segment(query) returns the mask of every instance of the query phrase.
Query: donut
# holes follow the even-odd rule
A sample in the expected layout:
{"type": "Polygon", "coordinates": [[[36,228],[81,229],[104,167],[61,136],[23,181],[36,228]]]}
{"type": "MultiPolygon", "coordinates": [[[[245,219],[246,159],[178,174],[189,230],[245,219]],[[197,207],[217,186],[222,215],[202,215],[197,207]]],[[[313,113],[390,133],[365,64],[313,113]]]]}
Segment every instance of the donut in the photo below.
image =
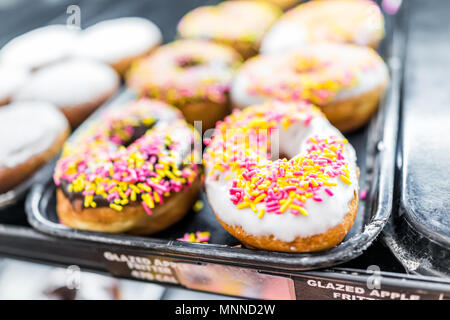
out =
{"type": "MultiPolygon", "coordinates": [[[[254,1],[258,1],[262,2],[269,3],[278,7],[283,10],[289,9],[301,1],[299,0],[251,0],[254,1]]],[[[244,1],[249,1],[247,0],[241,0],[244,1]]]]}
{"type": "Polygon", "coordinates": [[[66,116],[72,127],[76,127],[83,121],[94,111],[114,94],[119,87],[120,83],[118,75],[112,68],[105,64],[100,62],[83,59],[68,59],[42,68],[32,74],[30,78],[22,88],[17,91],[13,98],[14,101],[43,101],[51,103],[57,106],[66,116]]]}
{"type": "Polygon", "coordinates": [[[0,154],[0,193],[7,192],[22,183],[34,173],[45,163],[52,158],[57,155],[69,133],[69,126],[63,114],[55,107],[46,103],[32,102],[34,103],[13,103],[0,108],[0,134],[2,138],[0,141],[0,147],[2,151],[0,154]]]}
{"type": "Polygon", "coordinates": [[[54,175],[54,181],[57,187],[57,213],[61,222],[66,226],[77,229],[114,233],[130,232],[136,234],[145,234],[154,233],[164,229],[181,219],[192,206],[200,189],[201,171],[196,162],[200,162],[200,152],[192,147],[199,137],[198,133],[184,121],[179,110],[160,101],[145,99],[140,99],[123,108],[106,112],[98,120],[93,121],[76,136],[65,144],[61,158],[57,162],[54,175]]]}
{"type": "Polygon", "coordinates": [[[221,119],[229,113],[229,91],[232,78],[241,61],[240,56],[230,47],[202,40],[187,39],[173,42],[157,48],[151,55],[143,59],[132,66],[126,78],[127,85],[139,95],[162,100],[181,109],[186,119],[190,123],[197,121],[202,121],[202,129],[213,128],[217,120],[221,119]]]}
{"type": "Polygon", "coordinates": [[[364,125],[376,109],[389,81],[389,73],[386,65],[379,55],[372,49],[348,44],[326,43],[319,43],[310,45],[302,49],[297,49],[284,53],[258,56],[247,61],[238,73],[232,85],[231,94],[233,105],[240,108],[259,103],[268,98],[276,98],[284,101],[305,99],[319,106],[333,125],[343,132],[352,131],[364,125]]]}
{"type": "Polygon", "coordinates": [[[218,123],[213,137],[209,144],[204,157],[205,175],[205,187],[208,200],[217,219],[226,230],[248,247],[283,252],[308,252],[329,249],[340,243],[353,224],[356,215],[358,203],[358,171],[355,152],[353,148],[337,129],[333,127],[318,109],[308,102],[292,102],[268,101],[262,104],[252,106],[243,110],[236,110],[222,122],[218,123]]]}
{"type": "Polygon", "coordinates": [[[4,64],[0,64],[0,106],[3,105],[8,104],[17,90],[22,86],[29,77],[29,73],[26,69],[18,67],[9,66],[4,64]]]}
{"type": "Polygon", "coordinates": [[[157,46],[162,42],[162,35],[160,30],[154,23],[147,19],[136,17],[126,17],[122,18],[102,21],[80,32],[76,45],[72,54],[77,56],[99,60],[109,64],[120,74],[124,73],[135,59],[142,57],[148,54],[157,46]]]}
{"type": "Polygon", "coordinates": [[[197,38],[211,40],[231,46],[246,59],[254,55],[258,52],[261,41],[264,35],[281,14],[281,10],[277,7],[266,2],[256,1],[226,1],[214,6],[205,6],[199,7],[187,13],[180,21],[177,28],[178,34],[181,38],[197,38]]]}
{"type": "Polygon", "coordinates": [[[18,66],[30,70],[35,70],[41,67],[68,57],[77,35],[77,31],[64,25],[50,25],[33,30],[15,38],[8,42],[0,51],[0,62],[12,66],[18,66]]]}
{"type": "Polygon", "coordinates": [[[285,15],[279,19],[267,33],[262,41],[261,48],[262,53],[267,53],[284,52],[289,49],[300,48],[312,43],[325,41],[343,43],[349,43],[376,48],[381,40],[384,36],[384,18],[377,4],[371,1],[337,0],[331,0],[329,1],[312,1],[301,4],[285,13],[285,15]]]}

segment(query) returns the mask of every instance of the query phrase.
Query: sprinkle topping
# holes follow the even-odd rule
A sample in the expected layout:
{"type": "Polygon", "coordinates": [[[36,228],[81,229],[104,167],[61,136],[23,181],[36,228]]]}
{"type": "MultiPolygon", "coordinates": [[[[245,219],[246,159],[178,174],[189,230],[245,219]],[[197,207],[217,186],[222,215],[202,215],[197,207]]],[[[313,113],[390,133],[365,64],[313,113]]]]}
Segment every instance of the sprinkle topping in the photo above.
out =
{"type": "Polygon", "coordinates": [[[229,42],[238,40],[248,42],[259,42],[264,34],[281,14],[281,10],[275,6],[267,3],[251,1],[227,1],[215,6],[205,6],[196,8],[185,15],[181,20],[178,26],[178,31],[181,36],[187,38],[203,38],[212,39],[225,42],[229,42]]]}
{"type": "Polygon", "coordinates": [[[127,85],[136,90],[143,96],[165,101],[178,107],[193,101],[206,100],[218,103],[225,103],[230,88],[230,84],[235,71],[240,64],[241,58],[233,49],[222,45],[201,40],[179,40],[160,47],[152,54],[132,66],[127,78],[127,85]]]}
{"type": "Polygon", "coordinates": [[[274,97],[283,101],[294,101],[302,99],[308,100],[315,104],[322,105],[331,101],[343,90],[355,87],[364,71],[375,66],[382,61],[372,49],[362,48],[350,45],[345,46],[333,44],[322,44],[311,46],[304,50],[292,51],[280,54],[255,57],[244,66],[242,70],[249,78],[247,92],[251,95],[258,95],[266,97],[274,97]],[[330,55],[331,50],[334,54],[330,55]]]}
{"type": "Polygon", "coordinates": [[[93,123],[75,139],[64,146],[63,153],[55,168],[54,181],[65,193],[82,200],[85,208],[95,208],[99,205],[105,205],[119,212],[124,206],[139,202],[150,216],[156,205],[164,203],[164,198],[189,187],[199,173],[197,165],[192,163],[193,152],[190,146],[199,135],[182,119],[178,110],[158,101],[142,99],[120,110],[107,112],[102,119],[93,123]]]}
{"type": "Polygon", "coordinates": [[[210,232],[204,231],[198,231],[194,233],[187,233],[181,238],[176,239],[179,241],[198,243],[208,243],[208,242],[210,239],[210,232]]]}
{"type": "Polygon", "coordinates": [[[311,136],[306,141],[307,147],[305,153],[297,155],[291,159],[283,158],[271,161],[271,133],[280,126],[287,130],[294,122],[300,121],[307,127],[315,117],[321,116],[320,111],[312,105],[304,102],[286,104],[278,102],[269,102],[263,105],[250,107],[240,111],[236,111],[219,124],[205,156],[206,165],[210,168],[207,178],[212,178],[219,173],[232,182],[229,191],[229,199],[238,209],[249,208],[262,219],[266,213],[282,214],[287,213],[307,216],[309,212],[305,208],[305,202],[309,201],[322,202],[324,194],[331,198],[334,194],[333,190],[337,185],[334,178],[338,178],[346,184],[352,184],[347,161],[344,156],[344,151],[347,140],[332,136],[327,137],[311,136]]]}

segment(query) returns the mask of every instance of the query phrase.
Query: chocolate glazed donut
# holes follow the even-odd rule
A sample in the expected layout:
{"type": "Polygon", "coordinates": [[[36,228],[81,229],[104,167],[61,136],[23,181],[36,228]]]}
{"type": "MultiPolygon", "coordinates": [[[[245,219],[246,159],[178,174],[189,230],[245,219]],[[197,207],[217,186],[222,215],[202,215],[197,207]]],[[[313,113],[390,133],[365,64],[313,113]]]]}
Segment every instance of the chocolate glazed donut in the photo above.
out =
{"type": "Polygon", "coordinates": [[[120,110],[104,114],[103,118],[95,122],[65,146],[62,156],[55,169],[54,180],[58,187],[57,196],[57,213],[62,223],[72,228],[113,233],[128,232],[136,234],[147,234],[157,232],[166,228],[181,219],[191,207],[200,189],[201,179],[200,167],[195,163],[201,155],[192,147],[199,135],[192,127],[187,124],[178,110],[162,102],[145,99],[141,99],[120,110]]]}

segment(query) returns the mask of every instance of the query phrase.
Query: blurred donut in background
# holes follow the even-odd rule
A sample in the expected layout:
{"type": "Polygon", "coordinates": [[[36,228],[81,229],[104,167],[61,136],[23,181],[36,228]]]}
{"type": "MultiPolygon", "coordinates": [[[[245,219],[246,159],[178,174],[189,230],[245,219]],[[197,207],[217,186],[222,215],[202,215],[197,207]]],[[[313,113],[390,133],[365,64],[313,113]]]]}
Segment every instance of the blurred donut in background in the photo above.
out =
{"type": "Polygon", "coordinates": [[[389,74],[387,66],[379,55],[373,49],[349,44],[331,43],[320,43],[307,46],[303,48],[275,54],[257,56],[247,61],[239,71],[232,84],[231,95],[233,106],[241,108],[260,103],[267,99],[276,99],[284,101],[290,101],[307,100],[319,106],[333,125],[343,132],[348,132],[356,129],[365,124],[376,109],[389,81],[389,74]]]}
{"type": "Polygon", "coordinates": [[[77,126],[102,104],[112,96],[117,90],[120,84],[119,78],[116,72],[106,64],[97,61],[93,61],[85,59],[68,59],[40,69],[33,74],[27,82],[13,97],[13,101],[42,101],[51,103],[57,106],[65,115],[73,128],[77,126]]]}
{"type": "Polygon", "coordinates": [[[281,14],[281,10],[277,7],[268,3],[260,1],[227,1],[214,6],[205,6],[199,7],[187,13],[180,21],[178,25],[178,33],[181,38],[193,38],[210,40],[229,45],[237,51],[246,59],[254,55],[258,52],[262,38],[267,31],[281,14]]]}
{"type": "Polygon", "coordinates": [[[70,28],[65,25],[50,25],[30,31],[11,40],[0,50],[0,63],[5,64],[11,67],[15,66],[31,70],[34,70],[49,64],[66,58],[69,54],[74,43],[77,34],[76,30],[70,28]]]}
{"type": "Polygon", "coordinates": [[[261,53],[268,53],[280,52],[295,48],[300,48],[311,43],[323,41],[327,41],[345,43],[349,43],[376,48],[381,40],[384,36],[384,18],[377,4],[368,0],[330,0],[326,1],[313,1],[301,4],[290,10],[275,23],[272,28],[268,31],[261,44],[261,53]]]}
{"type": "Polygon", "coordinates": [[[126,80],[128,86],[141,96],[164,101],[179,108],[188,122],[192,124],[196,121],[202,121],[202,129],[214,128],[216,122],[226,116],[229,112],[229,91],[233,77],[241,62],[241,56],[230,47],[216,43],[203,40],[186,39],[172,42],[156,49],[154,53],[138,62],[131,68],[126,80]]]}
{"type": "Polygon", "coordinates": [[[13,96],[21,86],[23,86],[26,81],[29,77],[29,73],[26,69],[18,67],[11,67],[5,64],[0,64],[0,106],[6,104],[10,102],[13,96]]]}
{"type": "MultiPolygon", "coordinates": [[[[252,1],[257,1],[269,3],[273,5],[277,6],[283,10],[290,8],[296,4],[300,2],[300,0],[254,0],[252,1]]],[[[239,0],[235,0],[233,1],[237,1],[239,0]]],[[[242,1],[246,1],[248,0],[244,0],[242,1]]]]}
{"type": "Polygon", "coordinates": [[[148,54],[157,46],[162,42],[162,35],[160,30],[154,23],[147,19],[136,17],[125,17],[123,18],[102,21],[80,32],[74,47],[73,55],[83,57],[99,60],[111,65],[118,73],[123,74],[129,67],[134,59],[140,58],[148,54]]]}
{"type": "Polygon", "coordinates": [[[55,107],[49,103],[31,102],[26,102],[22,103],[13,103],[0,108],[0,136],[3,137],[0,141],[0,147],[2,151],[0,155],[0,193],[3,193],[15,187],[28,178],[40,167],[49,160],[57,155],[69,133],[69,125],[63,114],[55,107]]]}

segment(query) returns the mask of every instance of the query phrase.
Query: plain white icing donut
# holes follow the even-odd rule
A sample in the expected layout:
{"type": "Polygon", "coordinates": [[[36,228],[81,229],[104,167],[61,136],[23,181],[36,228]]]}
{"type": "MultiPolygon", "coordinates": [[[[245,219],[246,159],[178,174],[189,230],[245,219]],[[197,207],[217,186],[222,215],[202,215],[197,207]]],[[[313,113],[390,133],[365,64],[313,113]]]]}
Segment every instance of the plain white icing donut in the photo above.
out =
{"type": "Polygon", "coordinates": [[[353,43],[362,46],[367,46],[376,44],[384,37],[384,20],[381,12],[377,5],[371,1],[349,1],[339,0],[333,1],[311,1],[300,5],[289,11],[280,19],[274,25],[267,33],[262,42],[260,51],[265,54],[279,52],[284,52],[289,49],[297,48],[301,48],[313,42],[328,41],[344,43],[353,43]]]}
{"type": "Polygon", "coordinates": [[[135,17],[126,17],[117,19],[102,21],[80,32],[79,37],[74,48],[73,55],[95,59],[111,64],[116,63],[125,58],[134,57],[144,54],[162,42],[162,35],[160,29],[151,21],[143,18],[135,17]]]}
{"type": "Polygon", "coordinates": [[[14,94],[25,82],[29,76],[29,72],[25,69],[17,67],[12,67],[1,63],[0,68],[0,104],[7,102],[11,99],[14,94]]]}
{"type": "Polygon", "coordinates": [[[0,51],[0,62],[13,66],[20,66],[32,70],[62,59],[68,56],[76,38],[77,31],[64,25],[50,25],[33,30],[15,38],[8,42],[0,51]]]}
{"type": "Polygon", "coordinates": [[[83,59],[71,59],[56,63],[41,69],[34,73],[26,84],[17,93],[14,97],[14,100],[22,101],[27,100],[44,101],[52,103],[59,107],[69,107],[76,106],[98,100],[107,94],[115,91],[119,85],[119,78],[116,72],[108,65],[100,62],[83,59]]]}
{"type": "MultiPolygon", "coordinates": [[[[258,125],[252,127],[260,129],[259,124],[268,123],[270,127],[278,129],[279,135],[279,153],[285,155],[291,160],[307,153],[308,143],[312,137],[316,139],[344,139],[341,133],[330,124],[317,108],[305,102],[293,103],[286,103],[271,101],[261,105],[250,107],[241,111],[236,110],[221,123],[217,127],[218,132],[213,138],[208,148],[205,157],[206,173],[205,186],[210,205],[217,216],[225,223],[232,226],[240,226],[248,234],[256,236],[272,236],[281,241],[290,242],[299,237],[306,237],[323,233],[337,225],[341,224],[345,216],[349,211],[349,203],[353,200],[358,189],[356,155],[352,146],[346,142],[342,153],[343,157],[342,161],[347,164],[349,180],[351,184],[344,183],[340,176],[332,176],[326,181],[338,184],[329,188],[333,195],[327,193],[324,186],[320,186],[316,194],[320,199],[308,198],[304,203],[304,208],[309,215],[293,214],[287,210],[282,213],[268,212],[266,199],[256,204],[255,208],[245,207],[240,209],[232,200],[231,192],[237,178],[250,173],[255,169],[253,165],[244,173],[234,170],[233,166],[245,166],[246,159],[256,159],[250,150],[250,156],[244,157],[240,151],[233,151],[236,162],[231,161],[227,154],[237,134],[244,134],[252,144],[252,133],[241,129],[250,123],[257,121],[258,125]],[[224,143],[223,136],[219,132],[225,132],[230,145],[224,143]],[[259,217],[258,212],[266,207],[266,211],[263,217],[259,217]]],[[[270,168],[278,161],[271,161],[264,157],[263,152],[259,161],[255,160],[261,168],[270,168]]],[[[331,164],[323,167],[324,172],[331,170],[331,164]]],[[[256,181],[261,177],[258,172],[251,178],[257,177],[256,181]]],[[[263,181],[268,180],[266,175],[263,181]]],[[[299,181],[297,185],[303,184],[299,181]]]]}
{"type": "Polygon", "coordinates": [[[231,98],[234,106],[242,108],[254,104],[262,102],[265,98],[278,98],[284,100],[308,99],[315,103],[320,105],[334,101],[344,100],[370,91],[385,83],[389,77],[387,66],[381,58],[373,49],[354,45],[331,43],[316,43],[300,49],[296,49],[289,52],[258,56],[246,62],[234,79],[231,90],[231,98]],[[331,82],[333,86],[325,87],[331,82]]]}
{"type": "Polygon", "coordinates": [[[0,154],[0,167],[13,167],[26,161],[31,157],[45,151],[52,145],[59,135],[68,128],[68,122],[62,113],[54,106],[50,104],[42,102],[20,102],[7,105],[0,108],[0,137],[11,137],[0,139],[0,148],[2,151],[0,154]]]}

